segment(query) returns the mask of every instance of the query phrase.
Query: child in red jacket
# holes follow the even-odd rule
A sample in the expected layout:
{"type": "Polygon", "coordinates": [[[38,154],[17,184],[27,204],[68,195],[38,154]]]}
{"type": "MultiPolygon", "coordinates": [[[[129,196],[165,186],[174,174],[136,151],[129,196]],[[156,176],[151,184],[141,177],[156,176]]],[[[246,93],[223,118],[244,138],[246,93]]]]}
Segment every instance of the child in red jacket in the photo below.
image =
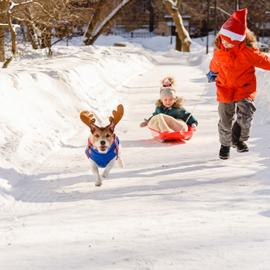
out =
{"type": "Polygon", "coordinates": [[[247,17],[247,9],[242,9],[233,13],[229,19],[224,23],[216,39],[216,46],[213,57],[210,64],[210,72],[207,74],[209,82],[216,81],[219,118],[218,129],[221,146],[219,156],[222,159],[228,159],[230,154],[230,145],[236,148],[238,152],[246,152],[250,150],[245,142],[249,137],[253,115],[256,110],[254,102],[256,91],[256,86],[255,67],[270,70],[270,56],[261,52],[256,47],[256,39],[253,33],[247,29],[246,25],[247,17]]]}

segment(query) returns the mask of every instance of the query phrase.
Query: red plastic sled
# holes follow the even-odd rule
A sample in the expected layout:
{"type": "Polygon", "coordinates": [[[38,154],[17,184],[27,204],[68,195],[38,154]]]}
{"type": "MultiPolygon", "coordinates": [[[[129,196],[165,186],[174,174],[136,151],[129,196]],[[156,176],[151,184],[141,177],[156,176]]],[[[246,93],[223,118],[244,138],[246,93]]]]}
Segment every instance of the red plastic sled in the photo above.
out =
{"type": "Polygon", "coordinates": [[[161,132],[157,130],[149,128],[151,131],[153,135],[153,137],[162,141],[185,141],[191,139],[192,135],[193,137],[194,130],[190,125],[188,128],[188,131],[182,133],[178,131],[173,132],[169,132],[167,131],[161,132]]]}

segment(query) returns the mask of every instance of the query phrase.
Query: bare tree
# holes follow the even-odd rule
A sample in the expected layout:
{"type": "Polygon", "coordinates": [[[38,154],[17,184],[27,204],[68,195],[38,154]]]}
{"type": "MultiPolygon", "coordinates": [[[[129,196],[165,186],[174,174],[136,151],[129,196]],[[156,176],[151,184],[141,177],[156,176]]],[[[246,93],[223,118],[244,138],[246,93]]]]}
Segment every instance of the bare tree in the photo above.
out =
{"type": "Polygon", "coordinates": [[[0,25],[0,62],[4,62],[5,60],[5,49],[4,45],[5,47],[4,38],[4,27],[0,25]]]}
{"type": "Polygon", "coordinates": [[[95,10],[90,19],[88,25],[87,29],[85,33],[85,39],[84,41],[85,45],[89,45],[93,43],[92,40],[92,34],[94,30],[95,27],[100,20],[102,15],[102,11],[104,6],[104,1],[99,1],[96,6],[95,10]]]}
{"type": "MultiPolygon", "coordinates": [[[[177,50],[190,51],[191,40],[188,32],[184,26],[182,18],[183,14],[190,16],[190,25],[192,30],[199,28],[198,34],[203,34],[203,26],[205,23],[205,16],[207,9],[206,1],[194,0],[135,0],[102,0],[0,0],[0,61],[5,61],[5,50],[4,35],[11,35],[12,55],[16,54],[16,26],[25,29],[25,35],[31,43],[34,49],[41,48],[49,48],[49,53],[51,53],[51,47],[59,41],[63,39],[67,41],[75,35],[82,35],[84,26],[88,25],[84,35],[84,42],[87,46],[93,44],[100,35],[106,31],[117,22],[126,26],[126,29],[133,30],[149,23],[151,31],[162,22],[166,22],[165,13],[169,13],[175,23],[177,36],[177,50]],[[133,2],[135,9],[127,8],[133,2]],[[151,17],[151,13],[155,14],[155,18],[151,17]],[[150,9],[148,4],[151,4],[150,9]]],[[[259,33],[263,30],[266,35],[265,22],[265,9],[269,8],[270,2],[266,0],[262,0],[260,5],[257,0],[241,0],[241,7],[249,6],[249,16],[253,20],[248,22],[252,29],[259,33]]],[[[219,10],[223,9],[230,13],[234,10],[235,6],[232,2],[223,0],[218,0],[218,16],[214,16],[214,9],[210,6],[210,12],[213,16],[210,16],[210,30],[218,29],[227,17],[219,10]]],[[[162,27],[167,26],[164,23],[162,27]]]]}
{"type": "Polygon", "coordinates": [[[9,27],[8,26],[6,18],[6,12],[5,12],[7,9],[7,1],[0,1],[0,62],[4,62],[5,60],[5,28],[9,27]]]}
{"type": "Polygon", "coordinates": [[[18,7],[26,5],[33,3],[33,1],[32,0],[28,0],[16,3],[14,1],[10,0],[2,0],[0,1],[1,7],[1,17],[4,17],[7,23],[2,26],[8,26],[8,29],[11,35],[11,47],[12,55],[15,55],[17,50],[16,39],[16,27],[20,26],[18,25],[13,23],[14,17],[15,19],[14,13],[18,7]]]}
{"type": "Polygon", "coordinates": [[[38,49],[39,47],[39,42],[37,33],[36,28],[37,30],[36,24],[35,24],[33,16],[29,7],[26,7],[24,12],[26,19],[25,23],[27,28],[27,40],[30,41],[33,49],[38,49]]]}
{"type": "Polygon", "coordinates": [[[49,48],[49,55],[51,55],[52,37],[53,33],[52,32],[53,28],[59,35],[59,28],[61,31],[66,30],[66,26],[70,25],[70,21],[80,17],[71,13],[68,7],[69,0],[57,0],[53,1],[49,0],[26,0],[16,3],[15,3],[10,0],[3,0],[10,2],[10,7],[8,11],[9,15],[10,29],[12,36],[12,47],[14,52],[16,52],[16,44],[14,40],[16,40],[16,32],[15,32],[11,22],[15,19],[28,28],[27,36],[31,43],[34,49],[41,48],[49,48]]]}
{"type": "Polygon", "coordinates": [[[179,11],[179,9],[181,2],[180,0],[163,0],[163,2],[166,8],[172,17],[175,24],[176,28],[177,35],[181,42],[181,50],[185,52],[189,52],[190,51],[191,39],[188,32],[185,28],[183,22],[182,17],[179,11]]]}
{"type": "Polygon", "coordinates": [[[86,45],[90,45],[94,43],[99,36],[119,14],[122,10],[125,7],[129,4],[135,0],[121,0],[120,3],[116,4],[116,6],[112,8],[110,12],[106,14],[106,9],[108,9],[108,5],[109,1],[107,1],[103,0],[103,4],[101,0],[98,4],[96,11],[95,10],[96,15],[94,14],[89,23],[88,26],[85,36],[86,37],[85,41],[84,41],[86,45]]]}

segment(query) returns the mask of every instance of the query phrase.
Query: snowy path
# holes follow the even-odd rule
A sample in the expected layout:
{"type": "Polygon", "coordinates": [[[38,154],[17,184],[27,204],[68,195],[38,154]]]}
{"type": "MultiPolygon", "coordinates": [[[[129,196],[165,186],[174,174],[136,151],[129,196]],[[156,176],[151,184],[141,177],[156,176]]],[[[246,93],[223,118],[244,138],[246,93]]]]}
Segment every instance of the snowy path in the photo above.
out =
{"type": "Polygon", "coordinates": [[[86,160],[83,153],[87,134],[86,128],[78,122],[77,135],[63,144],[62,149],[53,154],[41,168],[37,169],[35,175],[21,176],[24,180],[23,185],[18,183],[14,187],[12,193],[15,199],[13,204],[3,208],[0,220],[0,268],[6,270],[31,269],[93,269],[97,270],[152,269],[195,270],[224,269],[269,270],[270,235],[269,231],[270,219],[269,189],[266,172],[269,162],[263,154],[263,148],[254,148],[264,130],[251,140],[251,152],[243,155],[233,152],[230,160],[222,161],[217,158],[218,149],[216,101],[207,92],[204,75],[198,67],[169,57],[156,56],[157,64],[153,69],[137,77],[119,91],[126,109],[125,117],[117,130],[123,146],[123,152],[126,165],[125,169],[112,169],[111,178],[105,180],[102,188],[96,188],[86,160]],[[178,94],[185,97],[187,110],[192,111],[195,105],[194,115],[199,119],[199,128],[193,139],[185,144],[163,144],[153,141],[148,131],[138,127],[140,121],[154,110],[154,100],[158,97],[158,81],[167,74],[172,74],[176,77],[178,94]]]}

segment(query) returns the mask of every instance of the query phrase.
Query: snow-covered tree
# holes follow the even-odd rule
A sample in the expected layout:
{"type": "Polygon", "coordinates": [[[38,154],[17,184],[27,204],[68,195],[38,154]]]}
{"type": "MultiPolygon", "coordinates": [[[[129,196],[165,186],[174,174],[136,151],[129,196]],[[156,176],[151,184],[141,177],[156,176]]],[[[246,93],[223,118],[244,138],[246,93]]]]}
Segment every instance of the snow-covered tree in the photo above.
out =
{"type": "Polygon", "coordinates": [[[90,45],[93,44],[98,37],[109,25],[112,21],[114,19],[118,16],[122,9],[135,0],[125,0],[117,1],[117,3],[112,3],[115,5],[111,6],[110,3],[112,2],[104,0],[100,0],[97,5],[93,15],[90,20],[88,24],[87,30],[85,34],[85,41],[84,41],[86,45],[90,45]]]}
{"type": "MultiPolygon", "coordinates": [[[[39,6],[39,3],[34,1],[35,0],[28,0],[15,2],[11,0],[1,0],[0,3],[1,12],[0,13],[1,14],[0,18],[2,22],[2,26],[1,29],[5,27],[7,28],[11,36],[11,51],[13,56],[15,55],[17,51],[16,36],[16,28],[19,27],[18,23],[14,23],[15,20],[16,22],[25,21],[25,19],[19,16],[23,15],[22,14],[22,10],[23,10],[28,6],[32,4],[38,4],[39,6]]],[[[2,35],[1,33],[2,40],[1,42],[2,60],[5,60],[5,57],[3,53],[5,50],[3,43],[4,45],[4,34],[3,30],[1,30],[2,35]]]]}
{"type": "Polygon", "coordinates": [[[7,1],[3,1],[1,0],[0,3],[0,62],[4,62],[5,60],[5,28],[8,26],[6,18],[6,12],[5,12],[7,9],[7,1]]]}

